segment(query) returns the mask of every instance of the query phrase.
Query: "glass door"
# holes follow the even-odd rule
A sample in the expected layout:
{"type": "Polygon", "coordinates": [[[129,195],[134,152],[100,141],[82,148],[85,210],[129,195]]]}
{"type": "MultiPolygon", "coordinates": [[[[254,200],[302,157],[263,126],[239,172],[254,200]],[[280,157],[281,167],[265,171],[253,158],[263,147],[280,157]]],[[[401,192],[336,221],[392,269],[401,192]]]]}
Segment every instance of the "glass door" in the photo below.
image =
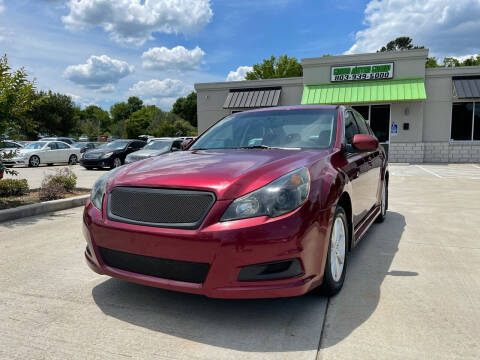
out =
{"type": "Polygon", "coordinates": [[[390,105],[388,104],[386,105],[372,105],[370,111],[370,126],[387,153],[388,158],[390,127],[390,105]]]}

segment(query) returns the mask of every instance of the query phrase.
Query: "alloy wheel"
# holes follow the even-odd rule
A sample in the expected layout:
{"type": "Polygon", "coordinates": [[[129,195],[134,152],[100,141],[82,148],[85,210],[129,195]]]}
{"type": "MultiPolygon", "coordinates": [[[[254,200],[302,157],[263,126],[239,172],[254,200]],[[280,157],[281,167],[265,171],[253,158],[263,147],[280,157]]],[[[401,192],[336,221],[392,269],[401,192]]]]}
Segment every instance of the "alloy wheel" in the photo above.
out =
{"type": "Polygon", "coordinates": [[[71,165],[75,165],[77,162],[77,156],[75,155],[71,155],[69,160],[69,164],[71,165]]]}
{"type": "Polygon", "coordinates": [[[113,161],[113,166],[116,168],[122,165],[121,159],[119,158],[115,158],[113,161]]]}
{"type": "Polygon", "coordinates": [[[346,234],[344,221],[341,217],[337,217],[335,220],[331,237],[330,255],[331,269],[331,274],[334,281],[337,282],[339,281],[342,275],[344,267],[345,260],[346,238],[345,234],[346,234]]]}
{"type": "Polygon", "coordinates": [[[40,160],[38,156],[32,156],[29,161],[30,165],[33,167],[38,167],[40,164],[40,160]]]}

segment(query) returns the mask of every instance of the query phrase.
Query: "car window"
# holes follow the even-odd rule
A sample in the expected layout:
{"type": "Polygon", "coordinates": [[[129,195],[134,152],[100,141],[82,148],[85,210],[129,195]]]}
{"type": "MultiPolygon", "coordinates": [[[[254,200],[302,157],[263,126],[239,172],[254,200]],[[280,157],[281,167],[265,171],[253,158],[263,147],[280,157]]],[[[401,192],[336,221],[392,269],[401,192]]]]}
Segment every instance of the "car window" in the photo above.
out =
{"type": "Polygon", "coordinates": [[[177,150],[181,149],[181,145],[183,142],[183,140],[177,140],[176,142],[175,140],[172,146],[172,149],[179,149],[177,150]]]}
{"type": "Polygon", "coordinates": [[[59,149],[68,149],[69,147],[68,145],[60,142],[57,142],[56,144],[59,149]]]}
{"type": "Polygon", "coordinates": [[[289,111],[273,110],[258,112],[249,112],[237,113],[227,117],[217,123],[201,136],[189,150],[203,149],[234,148],[249,148],[261,146],[288,148],[294,148],[325,149],[331,147],[335,138],[335,128],[337,113],[336,109],[294,109],[289,111]]]}
{"type": "Polygon", "coordinates": [[[365,120],[358,112],[354,111],[353,113],[355,117],[357,124],[359,130],[361,134],[365,134],[370,135],[372,134],[370,129],[369,129],[368,125],[365,120]]]}
{"type": "Polygon", "coordinates": [[[355,135],[360,133],[359,128],[358,130],[357,124],[353,115],[351,111],[346,111],[345,114],[345,137],[348,144],[351,144],[355,135]]]}
{"type": "Polygon", "coordinates": [[[145,145],[145,143],[144,142],[140,142],[136,141],[137,142],[134,142],[133,146],[135,147],[133,148],[139,149],[144,147],[145,145]]]}
{"type": "Polygon", "coordinates": [[[57,144],[55,142],[51,142],[49,143],[48,143],[47,147],[51,149],[52,150],[56,150],[57,148],[57,144]]]}

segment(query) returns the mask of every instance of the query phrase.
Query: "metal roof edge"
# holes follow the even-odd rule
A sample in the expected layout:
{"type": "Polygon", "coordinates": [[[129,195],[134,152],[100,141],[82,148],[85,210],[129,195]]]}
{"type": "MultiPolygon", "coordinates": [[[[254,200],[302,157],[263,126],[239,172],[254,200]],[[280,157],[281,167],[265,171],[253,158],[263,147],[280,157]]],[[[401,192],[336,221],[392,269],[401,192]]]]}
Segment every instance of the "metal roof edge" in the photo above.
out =
{"type": "Polygon", "coordinates": [[[361,62],[384,61],[392,61],[400,59],[426,59],[429,53],[429,49],[414,49],[410,50],[390,51],[373,53],[350,54],[318,57],[314,58],[303,58],[301,61],[303,67],[311,67],[335,64],[343,64],[348,65],[348,63],[361,62]]]}
{"type": "Polygon", "coordinates": [[[247,88],[279,86],[292,86],[299,85],[303,86],[303,77],[293,77],[291,78],[279,78],[271,79],[253,80],[249,80],[222,82],[200,83],[195,83],[194,86],[195,90],[204,90],[227,89],[234,88],[238,89],[243,88],[247,88]]]}

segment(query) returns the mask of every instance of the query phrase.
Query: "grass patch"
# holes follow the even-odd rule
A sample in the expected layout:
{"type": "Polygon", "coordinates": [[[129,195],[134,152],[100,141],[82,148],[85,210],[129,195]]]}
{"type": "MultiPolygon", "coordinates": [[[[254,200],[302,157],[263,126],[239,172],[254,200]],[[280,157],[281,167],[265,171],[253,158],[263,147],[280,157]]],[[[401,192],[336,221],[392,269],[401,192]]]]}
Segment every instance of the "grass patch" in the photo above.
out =
{"type": "MultiPolygon", "coordinates": [[[[26,195],[18,196],[0,197],[0,210],[8,209],[13,208],[20,206],[43,202],[40,199],[39,190],[30,190],[26,195]]],[[[81,195],[85,195],[91,192],[88,190],[75,189],[73,192],[65,193],[60,198],[68,198],[81,195]]]]}

